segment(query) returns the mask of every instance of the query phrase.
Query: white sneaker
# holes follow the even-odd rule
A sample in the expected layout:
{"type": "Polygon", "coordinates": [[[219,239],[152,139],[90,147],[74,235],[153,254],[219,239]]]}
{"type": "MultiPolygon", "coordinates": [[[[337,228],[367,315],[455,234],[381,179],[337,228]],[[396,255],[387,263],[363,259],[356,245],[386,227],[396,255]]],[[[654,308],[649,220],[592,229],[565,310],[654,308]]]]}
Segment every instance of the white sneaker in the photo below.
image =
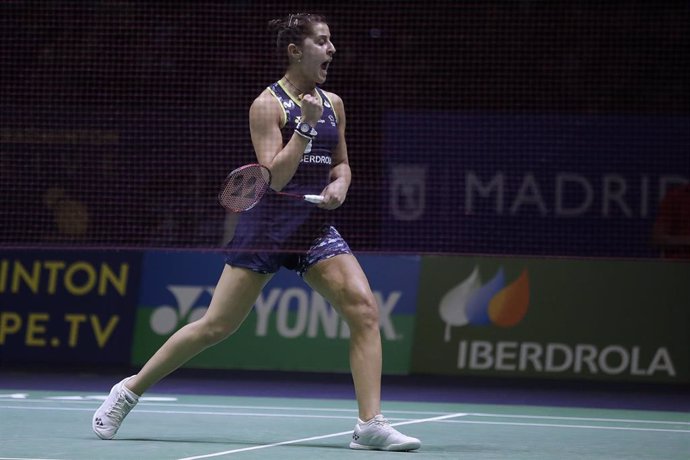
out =
{"type": "Polygon", "coordinates": [[[380,414],[367,422],[359,420],[355,427],[349,447],[352,449],[377,450],[394,451],[409,451],[421,448],[421,443],[418,439],[404,435],[391,426],[389,422],[380,414]]]}
{"type": "Polygon", "coordinates": [[[97,436],[103,439],[112,439],[115,435],[125,417],[137,403],[139,398],[135,393],[125,387],[124,383],[131,377],[128,377],[113,386],[107,398],[94,414],[92,422],[92,427],[97,436]]]}

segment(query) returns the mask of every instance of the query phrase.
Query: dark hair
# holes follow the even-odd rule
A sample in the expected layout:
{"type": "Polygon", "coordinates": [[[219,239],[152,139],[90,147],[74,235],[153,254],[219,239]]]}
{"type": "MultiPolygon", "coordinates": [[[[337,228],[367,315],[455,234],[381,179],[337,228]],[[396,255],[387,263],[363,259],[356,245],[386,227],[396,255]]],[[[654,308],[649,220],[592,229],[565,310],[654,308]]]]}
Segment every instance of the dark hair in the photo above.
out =
{"type": "Polygon", "coordinates": [[[302,43],[304,39],[311,35],[313,25],[319,23],[326,23],[326,19],[323,15],[304,13],[295,13],[282,18],[269,21],[268,26],[269,30],[276,35],[275,45],[278,58],[285,64],[289,64],[289,59],[286,53],[287,46],[291,43],[298,45],[302,43]]]}

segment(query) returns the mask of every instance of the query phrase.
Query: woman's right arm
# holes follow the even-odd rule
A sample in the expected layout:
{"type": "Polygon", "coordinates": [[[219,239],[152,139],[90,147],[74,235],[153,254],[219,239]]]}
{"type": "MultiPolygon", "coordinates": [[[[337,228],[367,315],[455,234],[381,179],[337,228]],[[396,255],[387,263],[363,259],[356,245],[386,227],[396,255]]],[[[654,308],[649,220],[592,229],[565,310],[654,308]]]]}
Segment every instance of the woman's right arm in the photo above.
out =
{"type": "Polygon", "coordinates": [[[280,191],[290,181],[298,167],[309,140],[294,133],[287,145],[283,145],[281,130],[281,123],[282,110],[276,98],[266,89],[251,105],[249,113],[250,128],[252,143],[259,163],[268,167],[271,171],[272,177],[271,188],[280,191]]]}

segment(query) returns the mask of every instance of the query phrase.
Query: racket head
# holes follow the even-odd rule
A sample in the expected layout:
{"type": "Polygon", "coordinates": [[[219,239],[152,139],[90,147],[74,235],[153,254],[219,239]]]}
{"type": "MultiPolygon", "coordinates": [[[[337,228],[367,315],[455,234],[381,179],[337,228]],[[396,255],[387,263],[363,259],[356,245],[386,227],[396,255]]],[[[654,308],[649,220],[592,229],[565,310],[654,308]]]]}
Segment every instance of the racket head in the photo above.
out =
{"type": "Polygon", "coordinates": [[[226,209],[233,212],[241,212],[249,210],[256,206],[270,185],[271,179],[271,174],[269,168],[257,163],[243,165],[229,173],[224,182],[218,197],[220,204],[226,209]]]}

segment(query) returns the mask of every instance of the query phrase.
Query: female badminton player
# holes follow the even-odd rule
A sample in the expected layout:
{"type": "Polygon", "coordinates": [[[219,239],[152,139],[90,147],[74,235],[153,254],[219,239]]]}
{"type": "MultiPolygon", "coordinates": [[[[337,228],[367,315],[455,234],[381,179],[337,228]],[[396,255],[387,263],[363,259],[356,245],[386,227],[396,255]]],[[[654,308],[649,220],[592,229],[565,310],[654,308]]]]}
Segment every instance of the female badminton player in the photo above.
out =
{"type": "Polygon", "coordinates": [[[169,338],[136,375],[126,378],[114,385],[108,397],[93,416],[92,428],[101,439],[113,439],[125,417],[146,390],[205,349],[227,338],[239,328],[266,283],[282,267],[296,272],[311,287],[328,300],[347,323],[351,332],[349,358],[359,413],[349,447],[355,449],[406,451],[418,449],[421,445],[418,439],[401,434],[381,414],[381,389],[382,355],[378,307],[364,272],[345,241],[330,222],[330,212],[341,206],[346,198],[351,179],[345,136],[346,117],[342,98],[319,87],[327,80],[330,64],[336,52],[326,20],[320,15],[302,13],[271,21],[269,25],[275,36],[278,52],[288,67],[281,79],[267,87],[253,102],[249,112],[250,134],[258,162],[270,169],[272,189],[291,193],[323,195],[323,201],[318,205],[287,199],[279,194],[268,194],[252,209],[241,214],[235,236],[229,244],[226,262],[207,312],[200,320],[186,325],[169,338]]]}

